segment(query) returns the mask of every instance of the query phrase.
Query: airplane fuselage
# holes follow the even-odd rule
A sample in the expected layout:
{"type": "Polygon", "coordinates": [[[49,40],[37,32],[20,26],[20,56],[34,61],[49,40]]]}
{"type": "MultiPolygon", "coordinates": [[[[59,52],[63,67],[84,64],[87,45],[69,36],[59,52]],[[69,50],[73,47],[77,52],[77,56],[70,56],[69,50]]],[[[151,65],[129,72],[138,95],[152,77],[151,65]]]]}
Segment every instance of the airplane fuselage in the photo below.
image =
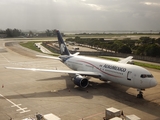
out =
{"type": "Polygon", "coordinates": [[[79,56],[69,56],[64,62],[68,67],[74,70],[79,71],[90,71],[98,73],[101,75],[100,79],[104,81],[110,81],[124,85],[139,89],[143,89],[148,88],[155,86],[155,84],[157,84],[155,79],[153,77],[149,71],[139,66],[129,64],[125,64],[112,61],[88,57],[77,55],[79,56]]]}

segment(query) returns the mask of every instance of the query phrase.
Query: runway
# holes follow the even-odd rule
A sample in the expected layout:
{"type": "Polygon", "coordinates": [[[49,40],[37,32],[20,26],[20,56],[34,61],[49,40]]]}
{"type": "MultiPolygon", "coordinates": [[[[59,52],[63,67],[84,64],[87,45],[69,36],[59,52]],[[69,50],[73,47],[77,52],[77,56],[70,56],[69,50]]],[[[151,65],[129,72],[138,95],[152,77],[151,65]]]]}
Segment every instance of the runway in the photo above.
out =
{"type": "Polygon", "coordinates": [[[130,88],[112,83],[110,84],[105,83],[94,78],[91,78],[91,83],[89,87],[85,89],[82,89],[74,85],[67,74],[57,73],[35,72],[29,71],[25,71],[13,70],[5,69],[5,67],[28,67],[50,69],[69,69],[59,61],[49,59],[34,57],[39,53],[22,47],[17,44],[4,44],[10,41],[0,40],[0,103],[0,118],[3,120],[7,120],[11,118],[15,120],[21,120],[28,117],[34,117],[35,113],[39,113],[44,114],[52,113],[64,120],[82,120],[101,120],[105,115],[105,109],[109,107],[114,107],[123,111],[125,115],[135,114],[142,119],[159,120],[160,116],[159,112],[160,110],[160,79],[159,70],[148,69],[154,76],[158,82],[158,85],[155,87],[144,91],[144,99],[136,99],[137,92],[138,93],[136,89],[130,88]]]}

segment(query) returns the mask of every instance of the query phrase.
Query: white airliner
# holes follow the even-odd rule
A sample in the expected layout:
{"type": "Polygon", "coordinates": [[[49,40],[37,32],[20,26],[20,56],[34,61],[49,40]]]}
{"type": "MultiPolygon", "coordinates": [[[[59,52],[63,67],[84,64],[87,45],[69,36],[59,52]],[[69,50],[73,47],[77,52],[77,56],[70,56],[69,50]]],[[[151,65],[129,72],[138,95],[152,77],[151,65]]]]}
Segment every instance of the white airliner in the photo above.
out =
{"type": "Polygon", "coordinates": [[[60,50],[61,54],[58,58],[47,56],[40,56],[39,54],[39,57],[51,58],[61,60],[61,62],[68,66],[68,67],[72,69],[73,70],[55,70],[45,69],[27,68],[23,68],[7,67],[5,68],[12,69],[27,70],[38,71],[51,72],[55,72],[66,73],[74,75],[73,80],[74,84],[80,87],[85,88],[89,85],[89,81],[88,80],[85,76],[90,76],[98,78],[103,81],[109,81],[120,84],[130,87],[136,88],[139,92],[139,93],[136,98],[143,98],[143,95],[142,90],[153,87],[157,85],[157,82],[149,71],[139,66],[128,64],[126,63],[129,61],[134,57],[130,56],[118,62],[89,57],[82,56],[78,55],[80,53],[71,54],[68,50],[64,42],[60,32],[56,29],[60,50]]]}

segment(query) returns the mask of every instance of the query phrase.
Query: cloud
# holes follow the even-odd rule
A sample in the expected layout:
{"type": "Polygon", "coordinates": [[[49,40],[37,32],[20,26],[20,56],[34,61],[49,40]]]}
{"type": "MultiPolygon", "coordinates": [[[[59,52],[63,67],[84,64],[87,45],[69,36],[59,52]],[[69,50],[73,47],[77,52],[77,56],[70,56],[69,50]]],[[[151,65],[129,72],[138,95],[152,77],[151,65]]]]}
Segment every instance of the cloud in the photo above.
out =
{"type": "Polygon", "coordinates": [[[144,4],[151,6],[160,6],[160,3],[150,2],[144,2],[144,4]]]}
{"type": "Polygon", "coordinates": [[[69,0],[71,1],[65,0],[1,0],[0,4],[0,8],[1,20],[0,18],[1,27],[0,29],[12,28],[27,29],[41,30],[52,29],[56,29],[54,28],[65,30],[65,31],[70,30],[70,31],[75,30],[95,30],[99,31],[112,30],[151,30],[149,29],[156,30],[160,30],[159,22],[160,18],[160,13],[159,15],[160,7],[159,8],[160,3],[159,0],[154,0],[150,1],[144,0],[69,0]]]}
{"type": "Polygon", "coordinates": [[[91,7],[96,10],[100,10],[103,9],[99,6],[95,4],[85,4],[91,7]]]}

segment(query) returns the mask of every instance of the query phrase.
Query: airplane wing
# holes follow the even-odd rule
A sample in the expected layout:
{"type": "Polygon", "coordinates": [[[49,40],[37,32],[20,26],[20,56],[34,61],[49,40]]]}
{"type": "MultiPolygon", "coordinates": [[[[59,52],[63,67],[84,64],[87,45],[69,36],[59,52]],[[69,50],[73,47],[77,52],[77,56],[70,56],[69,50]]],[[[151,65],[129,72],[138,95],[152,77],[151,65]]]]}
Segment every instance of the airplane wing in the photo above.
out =
{"type": "Polygon", "coordinates": [[[130,56],[126,58],[119,61],[117,62],[122,63],[126,63],[126,64],[130,61],[132,60],[133,56],[130,56]]]}
{"type": "Polygon", "coordinates": [[[23,70],[33,71],[46,72],[50,72],[63,73],[74,74],[78,74],[83,75],[96,77],[100,77],[101,75],[95,72],[85,71],[79,71],[65,70],[57,70],[47,69],[43,69],[29,68],[23,68],[9,67],[4,67],[7,69],[23,70]]]}

